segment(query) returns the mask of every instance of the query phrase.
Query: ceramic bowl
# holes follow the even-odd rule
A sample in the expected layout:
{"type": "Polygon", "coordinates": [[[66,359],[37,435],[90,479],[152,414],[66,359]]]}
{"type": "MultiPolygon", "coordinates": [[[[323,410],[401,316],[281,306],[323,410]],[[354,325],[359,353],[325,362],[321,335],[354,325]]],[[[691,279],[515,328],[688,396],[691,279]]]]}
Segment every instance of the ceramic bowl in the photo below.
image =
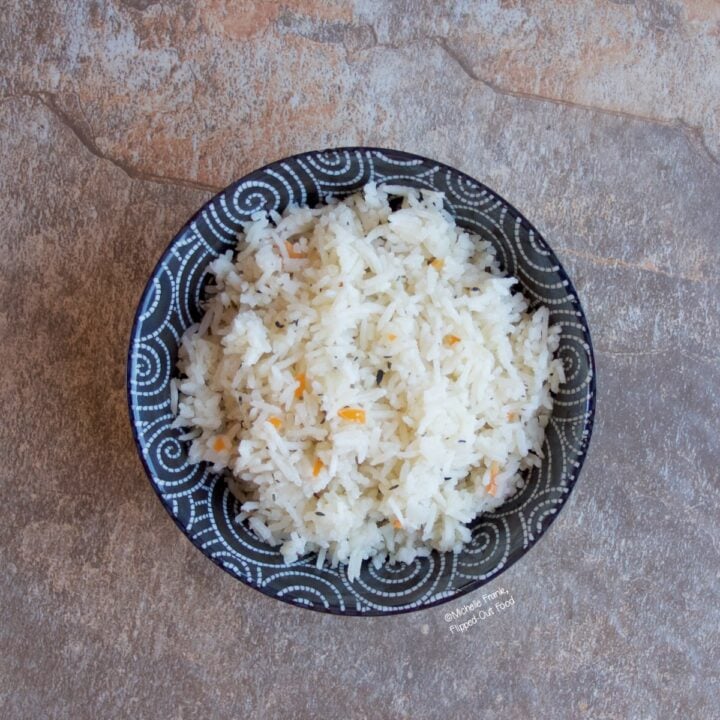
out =
{"type": "Polygon", "coordinates": [[[179,528],[201,552],[234,577],[267,595],[302,607],[343,615],[382,615],[422,609],[454,599],[483,585],[521,558],[542,536],[563,507],[578,478],[588,448],[594,416],[595,372],[589,329],[575,289],[560,262],[538,231],[509,203],[480,182],[440,162],[394,150],[358,147],[309,152],[274,162],[239,179],[206,203],[173,238],[150,276],[139,303],[132,328],[127,366],[127,388],[131,423],[137,449],[152,486],[179,528]],[[260,210],[282,210],[290,203],[315,205],[329,196],[340,197],[356,191],[370,180],[431,189],[445,193],[446,207],[459,224],[493,243],[503,269],[517,278],[531,305],[545,304],[551,311],[551,322],[563,326],[559,352],[567,379],[555,397],[553,412],[546,433],[542,466],[531,473],[522,489],[495,512],[480,515],[471,525],[472,539],[460,553],[436,553],[409,564],[386,565],[378,570],[364,562],[360,576],[350,583],[345,566],[316,568],[312,554],[288,566],[277,549],[258,539],[247,527],[234,521],[240,506],[221,475],[213,474],[208,466],[187,463],[187,450],[172,422],[169,382],[175,373],[179,338],[187,327],[200,319],[208,263],[234,245],[240,226],[260,210]]]}

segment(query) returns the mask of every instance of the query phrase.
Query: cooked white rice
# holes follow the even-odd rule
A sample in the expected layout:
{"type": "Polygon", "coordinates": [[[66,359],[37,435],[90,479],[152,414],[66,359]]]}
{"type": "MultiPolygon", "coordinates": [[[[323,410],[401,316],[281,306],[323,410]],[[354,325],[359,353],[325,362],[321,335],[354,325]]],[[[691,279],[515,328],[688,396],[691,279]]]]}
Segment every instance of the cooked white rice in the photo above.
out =
{"type": "Polygon", "coordinates": [[[545,427],[552,407],[551,393],[563,380],[562,363],[554,357],[560,328],[548,326],[548,311],[543,306],[530,313],[523,295],[512,290],[518,281],[501,273],[490,244],[455,226],[443,208],[442,194],[370,183],[357,195],[316,208],[291,207],[281,215],[255,215],[239,239],[236,255],[229,251],[209,265],[216,282],[202,321],[183,335],[172,401],[178,427],[188,428],[190,462],[209,461],[216,471],[231,469],[233,491],[243,502],[238,521],[245,521],[261,540],[280,545],[286,562],[317,551],[317,563],[346,563],[349,578],[357,576],[362,560],[407,562],[432,550],[456,551],[471,538],[467,523],[484,511],[500,506],[521,484],[521,471],[539,462],[545,427]],[[389,197],[403,197],[402,208],[392,212],[389,197]]]}

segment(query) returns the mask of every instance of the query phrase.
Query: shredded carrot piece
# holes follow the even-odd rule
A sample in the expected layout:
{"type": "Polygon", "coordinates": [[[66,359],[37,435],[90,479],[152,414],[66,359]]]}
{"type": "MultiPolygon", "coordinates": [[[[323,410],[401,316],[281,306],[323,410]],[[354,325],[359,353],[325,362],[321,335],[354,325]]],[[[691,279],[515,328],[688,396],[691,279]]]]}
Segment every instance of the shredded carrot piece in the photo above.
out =
{"type": "Polygon", "coordinates": [[[513,422],[518,420],[519,419],[519,415],[516,411],[512,411],[507,413],[507,417],[508,421],[513,422]]]}
{"type": "Polygon", "coordinates": [[[338,416],[346,421],[364,424],[366,420],[366,414],[364,409],[358,408],[351,408],[343,408],[338,411],[338,416]]]}
{"type": "Polygon", "coordinates": [[[444,337],[444,343],[447,347],[451,347],[457,343],[460,342],[461,338],[451,334],[449,334],[444,337]]]}
{"type": "Polygon", "coordinates": [[[491,465],[490,472],[490,482],[487,487],[487,490],[490,495],[495,496],[497,491],[497,484],[496,479],[499,472],[499,467],[497,463],[493,461],[491,465]]]}
{"type": "Polygon", "coordinates": [[[307,256],[301,252],[298,252],[293,244],[286,240],[285,243],[286,249],[289,257],[293,259],[303,259],[307,256]]]}
{"type": "Polygon", "coordinates": [[[394,341],[397,337],[397,335],[393,333],[389,333],[387,336],[390,341],[394,341]]]}
{"type": "Polygon", "coordinates": [[[298,382],[298,386],[295,390],[295,397],[299,399],[302,397],[307,386],[305,374],[301,373],[297,373],[294,379],[298,382]]]}
{"type": "Polygon", "coordinates": [[[325,466],[323,462],[318,458],[316,458],[316,459],[313,466],[312,473],[314,477],[317,477],[321,471],[325,466]]]}
{"type": "Polygon", "coordinates": [[[439,258],[435,258],[430,264],[437,272],[441,271],[444,265],[444,260],[439,258]]]}
{"type": "Polygon", "coordinates": [[[212,449],[216,452],[221,452],[227,449],[225,438],[222,436],[217,436],[213,442],[212,449]]]}
{"type": "Polygon", "coordinates": [[[271,424],[277,429],[279,429],[282,425],[282,420],[279,418],[275,416],[270,416],[267,421],[271,424]]]}
{"type": "Polygon", "coordinates": [[[403,528],[403,526],[400,520],[396,518],[392,521],[393,528],[398,529],[398,530],[403,528]]]}

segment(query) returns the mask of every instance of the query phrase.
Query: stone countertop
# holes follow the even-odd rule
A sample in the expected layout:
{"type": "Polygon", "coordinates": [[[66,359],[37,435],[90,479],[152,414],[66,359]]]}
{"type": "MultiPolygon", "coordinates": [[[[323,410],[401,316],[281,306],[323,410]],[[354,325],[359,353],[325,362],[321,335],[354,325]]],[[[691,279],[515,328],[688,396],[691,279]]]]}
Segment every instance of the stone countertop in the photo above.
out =
{"type": "Polygon", "coordinates": [[[0,184],[2,215],[0,386],[3,508],[0,525],[0,716],[4,718],[336,718],[628,718],[713,717],[720,703],[720,502],[716,456],[720,395],[720,109],[720,5],[713,0],[421,2],[251,2],[119,0],[77,2],[8,0],[0,29],[0,184]],[[541,543],[506,573],[467,599],[422,612],[378,619],[327,617],[270,600],[214,567],[180,535],[149,487],[132,442],[126,410],[124,362],[133,311],[152,265],[176,230],[212,192],[263,163],[305,149],[351,144],[394,147],[437,158],[476,176],[521,208],[548,238],[578,287],[593,333],[598,365],[598,415],[589,458],[571,499],[541,543]],[[459,635],[450,634],[445,612],[503,587],[515,603],[459,635]]]}

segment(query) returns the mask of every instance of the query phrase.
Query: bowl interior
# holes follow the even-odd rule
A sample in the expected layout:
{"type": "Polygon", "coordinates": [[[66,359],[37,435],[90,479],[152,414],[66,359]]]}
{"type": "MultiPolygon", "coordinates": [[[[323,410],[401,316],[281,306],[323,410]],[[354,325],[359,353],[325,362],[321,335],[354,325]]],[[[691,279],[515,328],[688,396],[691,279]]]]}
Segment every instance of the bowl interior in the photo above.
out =
{"type": "Polygon", "coordinates": [[[438,604],[481,586],[521,557],[545,531],[563,505],[578,476],[590,438],[594,408],[594,367],[589,332],[576,292],[557,259],[538,232],[511,205],[477,181],[441,163],[397,151],[362,148],[347,148],[303,154],[279,161],[246,176],[209,201],[175,237],[156,266],[141,299],[132,330],[128,362],[128,388],[131,422],[141,459],[158,496],[181,529],[201,551],[235,577],[269,595],[305,607],[341,614],[370,615],[407,611],[438,604]],[[349,583],[344,567],[316,569],[314,555],[287,566],[278,550],[257,539],[249,529],[234,522],[239,506],[222,476],[211,473],[206,465],[190,465],[178,430],[171,428],[169,382],[175,371],[179,338],[187,327],[199,319],[208,263],[218,255],[234,247],[240,226],[259,210],[282,210],[290,203],[315,205],[330,195],[342,196],[358,190],[369,180],[426,188],[446,193],[446,207],[459,224],[493,243],[503,269],[519,279],[523,292],[532,304],[545,304],[550,308],[551,322],[563,325],[559,354],[565,364],[566,380],[556,397],[553,413],[546,431],[543,466],[532,471],[524,488],[494,513],[481,515],[472,525],[472,540],[459,554],[436,552],[411,564],[386,565],[378,570],[364,562],[360,577],[349,583]]]}

